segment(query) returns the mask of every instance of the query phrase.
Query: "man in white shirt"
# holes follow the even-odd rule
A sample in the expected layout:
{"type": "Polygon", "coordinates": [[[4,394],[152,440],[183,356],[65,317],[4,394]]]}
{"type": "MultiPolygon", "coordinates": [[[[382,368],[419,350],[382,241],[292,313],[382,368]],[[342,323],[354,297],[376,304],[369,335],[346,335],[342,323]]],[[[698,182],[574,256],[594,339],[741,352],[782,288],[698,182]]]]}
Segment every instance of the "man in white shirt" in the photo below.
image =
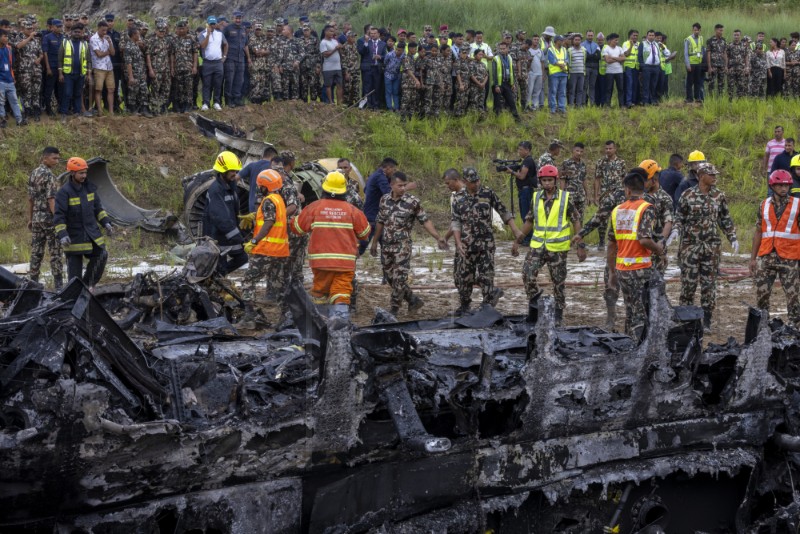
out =
{"type": "Polygon", "coordinates": [[[540,42],[540,36],[537,34],[533,34],[531,40],[531,45],[528,52],[532,58],[531,64],[528,76],[528,100],[531,110],[537,110],[544,106],[543,75],[543,66],[546,59],[545,52],[541,49],[540,42]]]}
{"type": "Polygon", "coordinates": [[[606,62],[606,87],[604,91],[605,97],[604,105],[610,106],[614,85],[616,84],[619,106],[621,109],[624,105],[623,74],[623,64],[626,58],[623,50],[619,45],[619,34],[613,33],[608,36],[606,45],[603,50],[603,55],[602,60],[606,62]]]}
{"type": "Polygon", "coordinates": [[[201,32],[198,38],[203,59],[202,83],[203,81],[202,96],[203,102],[202,111],[207,111],[210,105],[212,89],[214,102],[213,106],[215,110],[221,110],[221,95],[224,76],[224,62],[227,56],[228,44],[222,32],[217,29],[217,18],[211,15],[207,20],[207,27],[205,31],[201,32]]]}
{"type": "Polygon", "coordinates": [[[98,116],[102,114],[102,92],[104,88],[107,90],[108,97],[107,110],[109,115],[113,115],[115,82],[111,57],[116,53],[112,40],[108,33],[109,25],[104,19],[97,23],[97,31],[90,39],[90,54],[94,80],[95,98],[98,116]]]}
{"type": "Polygon", "coordinates": [[[655,31],[651,29],[646,32],[646,40],[640,44],[638,52],[638,60],[642,70],[643,105],[658,104],[657,94],[658,88],[658,82],[662,71],[661,66],[661,51],[659,45],[655,40],[655,31]]]}
{"type": "Polygon", "coordinates": [[[332,91],[332,87],[336,86],[336,102],[341,105],[344,102],[343,97],[341,57],[339,50],[344,46],[336,39],[334,27],[329,26],[324,29],[324,38],[319,45],[319,50],[322,55],[323,61],[322,71],[324,87],[328,103],[334,104],[332,91]]]}

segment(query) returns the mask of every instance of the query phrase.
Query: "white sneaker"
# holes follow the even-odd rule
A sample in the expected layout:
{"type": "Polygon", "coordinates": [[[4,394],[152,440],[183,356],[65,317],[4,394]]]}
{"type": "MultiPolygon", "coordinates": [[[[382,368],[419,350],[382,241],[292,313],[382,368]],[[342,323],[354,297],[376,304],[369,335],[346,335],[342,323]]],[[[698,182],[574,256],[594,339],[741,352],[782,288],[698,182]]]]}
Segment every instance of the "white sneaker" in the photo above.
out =
{"type": "Polygon", "coordinates": [[[208,111],[209,109],[208,105],[207,104],[203,104],[201,108],[201,111],[208,111]]]}
{"type": "Polygon", "coordinates": [[[220,111],[222,110],[221,106],[217,103],[216,102],[213,106],[214,109],[218,111],[220,111]]]}

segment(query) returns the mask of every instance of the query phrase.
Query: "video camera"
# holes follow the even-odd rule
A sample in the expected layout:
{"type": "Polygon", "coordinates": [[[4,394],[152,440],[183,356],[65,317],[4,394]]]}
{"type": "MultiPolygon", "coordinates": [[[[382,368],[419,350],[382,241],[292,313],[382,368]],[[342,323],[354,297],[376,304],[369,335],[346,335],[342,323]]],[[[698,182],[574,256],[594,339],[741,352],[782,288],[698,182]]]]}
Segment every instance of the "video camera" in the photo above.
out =
{"type": "Polygon", "coordinates": [[[520,170],[522,166],[522,160],[512,160],[494,159],[493,162],[495,166],[497,172],[503,172],[507,170],[515,171],[515,172],[520,170]]]}

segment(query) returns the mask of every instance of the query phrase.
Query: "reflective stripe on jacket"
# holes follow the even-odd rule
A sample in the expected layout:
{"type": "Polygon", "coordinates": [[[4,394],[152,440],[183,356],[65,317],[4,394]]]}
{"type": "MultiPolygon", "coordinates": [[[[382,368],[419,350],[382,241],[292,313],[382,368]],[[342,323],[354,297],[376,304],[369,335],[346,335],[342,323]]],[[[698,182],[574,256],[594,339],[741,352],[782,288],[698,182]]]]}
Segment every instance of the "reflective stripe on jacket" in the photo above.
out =
{"type": "Polygon", "coordinates": [[[93,243],[101,247],[106,243],[101,230],[101,226],[110,221],[107,214],[103,208],[95,185],[87,181],[79,188],[69,180],[56,194],[55,199],[54,228],[59,239],[66,237],[70,238],[71,243],[63,248],[66,254],[84,254],[92,251],[93,243]]]}
{"type": "MultiPolygon", "coordinates": [[[[254,254],[272,257],[288,257],[290,254],[288,240],[288,233],[286,217],[286,207],[283,199],[278,193],[272,193],[265,198],[262,202],[262,207],[265,202],[272,202],[276,208],[276,217],[274,222],[267,235],[260,241],[256,245],[251,252],[254,254]]],[[[256,236],[264,225],[264,217],[261,205],[257,210],[253,234],[256,236]]]]}
{"type": "Polygon", "coordinates": [[[627,201],[612,210],[611,219],[617,244],[616,269],[621,270],[636,270],[651,267],[651,251],[642,246],[638,239],[638,228],[643,212],[652,205],[641,199],[627,201]]]}
{"type": "Polygon", "coordinates": [[[290,226],[291,232],[298,235],[311,234],[308,249],[309,266],[313,268],[332,271],[354,271],[358,248],[358,240],[365,239],[369,234],[371,228],[364,213],[342,199],[323,198],[308,205],[299,216],[294,218],[290,226]]]}
{"type": "Polygon", "coordinates": [[[530,244],[531,248],[540,248],[544,246],[550,252],[568,252],[570,245],[571,229],[570,222],[567,218],[567,212],[570,192],[558,191],[550,210],[549,215],[545,213],[545,192],[540,190],[534,195],[533,212],[533,233],[530,244]]]}
{"type": "Polygon", "coordinates": [[[761,241],[757,256],[765,256],[775,250],[782,259],[800,260],[800,229],[798,225],[798,210],[800,210],[800,199],[791,197],[779,220],[777,219],[772,196],[762,202],[761,209],[762,216],[761,235],[761,241]]]}

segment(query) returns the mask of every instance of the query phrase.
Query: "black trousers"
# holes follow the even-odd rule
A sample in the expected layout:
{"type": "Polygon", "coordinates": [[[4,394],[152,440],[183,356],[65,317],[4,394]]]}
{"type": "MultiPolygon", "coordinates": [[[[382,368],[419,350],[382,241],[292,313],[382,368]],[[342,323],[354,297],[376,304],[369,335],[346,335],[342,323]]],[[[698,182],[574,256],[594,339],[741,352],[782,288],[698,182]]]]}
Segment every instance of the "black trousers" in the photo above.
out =
{"type": "Polygon", "coordinates": [[[95,286],[102,276],[107,262],[108,254],[105,248],[92,243],[92,251],[84,254],[74,254],[70,253],[66,254],[68,279],[80,278],[86,286],[91,287],[95,286]],[[85,271],[83,271],[83,260],[85,256],[88,260],[85,271]]]}
{"type": "Polygon", "coordinates": [[[518,113],[516,105],[516,101],[512,86],[509,82],[504,82],[499,86],[500,92],[496,92],[494,87],[492,90],[494,97],[494,109],[496,114],[499,114],[501,110],[505,107],[509,110],[514,117],[518,117],[518,113]]]}
{"type": "Polygon", "coordinates": [[[686,101],[689,102],[696,101],[700,102],[703,101],[703,85],[704,75],[701,65],[692,65],[692,69],[691,72],[687,72],[686,85],[686,101]]]}
{"type": "Polygon", "coordinates": [[[779,67],[771,67],[769,71],[771,75],[767,79],[767,96],[774,96],[781,95],[783,87],[785,70],[779,67]]]}
{"type": "Polygon", "coordinates": [[[249,259],[247,254],[245,253],[242,245],[236,246],[226,254],[222,254],[218,260],[217,271],[221,276],[225,276],[231,272],[234,271],[247,263],[249,259]]]}

